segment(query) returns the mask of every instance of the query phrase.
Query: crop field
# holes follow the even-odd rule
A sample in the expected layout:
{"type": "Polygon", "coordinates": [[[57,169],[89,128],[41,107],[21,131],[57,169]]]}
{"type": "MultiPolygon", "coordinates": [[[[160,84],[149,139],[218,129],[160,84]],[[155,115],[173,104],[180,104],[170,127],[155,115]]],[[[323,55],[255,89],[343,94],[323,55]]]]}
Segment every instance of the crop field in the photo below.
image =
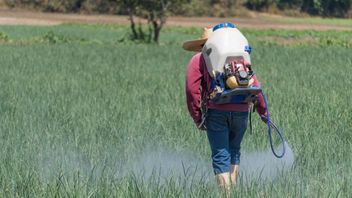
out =
{"type": "MultiPolygon", "coordinates": [[[[21,26],[0,26],[0,197],[219,197],[219,193],[211,170],[210,151],[206,134],[197,130],[186,109],[184,85],[187,64],[193,54],[182,49],[182,42],[200,37],[201,31],[195,28],[167,27],[162,31],[160,45],[133,42],[128,40],[128,26],[63,24],[49,27],[21,26]]],[[[276,174],[275,178],[261,180],[259,175],[239,184],[232,190],[235,197],[352,197],[352,108],[350,87],[352,80],[352,32],[321,31],[263,30],[242,29],[253,48],[252,63],[268,99],[272,119],[280,126],[294,154],[294,163],[287,171],[276,174]]],[[[260,120],[258,115],[253,114],[254,132],[246,134],[242,143],[243,157],[248,153],[269,149],[265,126],[260,120]]]]}

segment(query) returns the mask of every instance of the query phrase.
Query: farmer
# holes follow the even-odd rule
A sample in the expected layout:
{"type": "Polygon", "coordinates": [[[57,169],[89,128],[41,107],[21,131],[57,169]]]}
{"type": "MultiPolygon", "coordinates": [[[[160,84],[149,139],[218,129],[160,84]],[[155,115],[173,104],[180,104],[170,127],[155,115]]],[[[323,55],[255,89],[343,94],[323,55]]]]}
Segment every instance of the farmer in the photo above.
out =
{"type": "MultiPolygon", "coordinates": [[[[183,45],[184,50],[197,52],[190,60],[186,76],[186,94],[188,110],[196,125],[201,130],[206,130],[212,153],[212,166],[219,186],[223,189],[229,189],[231,185],[235,185],[239,170],[240,160],[240,148],[241,142],[247,127],[248,116],[251,103],[242,103],[216,104],[209,100],[209,95],[212,90],[209,82],[211,78],[207,70],[206,63],[202,50],[209,37],[213,34],[215,28],[211,29],[205,28],[201,39],[185,42],[183,45]],[[204,112],[204,106],[206,106],[207,112],[204,112]]],[[[262,95],[258,93],[258,98],[256,104],[257,111],[264,122],[266,115],[266,109],[262,95]]],[[[252,78],[252,85],[259,87],[261,86],[255,75],[252,78]]],[[[235,28],[234,27],[223,27],[225,28],[235,28]]],[[[243,64],[251,64],[247,62],[243,64]]]]}

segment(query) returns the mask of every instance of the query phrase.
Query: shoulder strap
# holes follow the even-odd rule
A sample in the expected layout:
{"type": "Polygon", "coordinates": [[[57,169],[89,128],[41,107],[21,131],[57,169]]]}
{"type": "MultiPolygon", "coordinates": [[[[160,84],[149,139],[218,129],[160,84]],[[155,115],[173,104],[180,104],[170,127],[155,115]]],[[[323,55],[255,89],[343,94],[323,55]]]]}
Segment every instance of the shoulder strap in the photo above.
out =
{"type": "Polygon", "coordinates": [[[202,119],[200,126],[198,126],[198,128],[204,124],[206,117],[208,109],[207,102],[208,104],[209,94],[208,95],[209,88],[208,90],[209,75],[207,71],[206,65],[204,61],[203,56],[201,56],[201,63],[203,66],[203,73],[202,71],[203,77],[203,81],[201,84],[201,88],[200,86],[201,91],[200,106],[201,107],[202,119]]]}

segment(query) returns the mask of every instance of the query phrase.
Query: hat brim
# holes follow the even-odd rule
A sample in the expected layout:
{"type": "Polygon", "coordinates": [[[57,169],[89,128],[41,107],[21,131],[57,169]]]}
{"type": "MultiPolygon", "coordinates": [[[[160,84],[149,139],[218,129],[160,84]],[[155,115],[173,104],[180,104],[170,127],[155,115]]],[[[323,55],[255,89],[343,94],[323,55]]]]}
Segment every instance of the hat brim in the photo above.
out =
{"type": "Polygon", "coordinates": [[[184,50],[191,51],[199,52],[202,51],[203,45],[206,43],[207,39],[207,38],[205,39],[201,39],[197,40],[187,41],[184,43],[183,42],[183,46],[182,46],[184,50]]]}

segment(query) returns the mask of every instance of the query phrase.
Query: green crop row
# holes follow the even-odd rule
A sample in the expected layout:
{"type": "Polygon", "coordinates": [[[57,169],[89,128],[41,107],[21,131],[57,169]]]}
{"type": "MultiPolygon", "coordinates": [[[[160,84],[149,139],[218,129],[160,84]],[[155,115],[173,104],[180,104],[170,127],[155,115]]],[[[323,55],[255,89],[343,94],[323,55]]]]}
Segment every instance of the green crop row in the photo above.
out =
{"type": "MultiPolygon", "coordinates": [[[[187,33],[188,29],[165,30],[160,46],[140,43],[122,43],[117,41],[128,31],[122,28],[70,25],[53,27],[0,26],[1,37],[0,48],[0,154],[0,197],[218,197],[219,193],[212,173],[209,147],[206,134],[197,130],[187,111],[184,92],[185,74],[188,62],[193,54],[182,50],[180,46],[182,41],[198,37],[197,32],[187,33]],[[49,40],[30,42],[32,38],[45,38],[49,40]]],[[[258,174],[249,179],[243,174],[237,187],[233,189],[233,194],[240,197],[348,197],[352,194],[351,139],[352,122],[350,100],[352,92],[348,86],[352,79],[350,72],[352,65],[351,48],[340,45],[306,45],[266,44],[260,41],[260,31],[244,30],[250,41],[254,43],[254,50],[251,57],[254,69],[268,98],[272,118],[281,128],[294,153],[295,162],[287,172],[278,173],[272,180],[263,181],[258,174]]],[[[246,134],[242,145],[243,157],[249,152],[268,149],[266,130],[257,115],[253,115],[254,133],[246,134]]],[[[329,35],[340,39],[348,35],[344,32],[313,32],[312,35],[329,35]]],[[[295,35],[296,31],[279,32],[268,30],[261,36],[295,35]]],[[[306,34],[296,33],[301,36],[306,34]]]]}
{"type": "MultiPolygon", "coordinates": [[[[0,26],[0,41],[3,43],[23,44],[42,43],[47,43],[51,44],[60,43],[102,44],[124,45],[128,45],[132,43],[139,44],[130,40],[130,31],[128,26],[118,25],[82,25],[66,24],[64,25],[50,27],[6,26],[0,26]]],[[[242,31],[253,45],[259,44],[260,45],[281,45],[290,47],[301,46],[314,46],[318,47],[331,46],[340,46],[348,48],[352,48],[351,31],[335,31],[331,30],[327,31],[305,30],[291,30],[269,29],[260,30],[252,29],[243,29],[242,31]]],[[[162,45],[176,45],[181,46],[182,42],[200,37],[202,30],[201,28],[167,27],[162,31],[161,42],[162,45]]]]}

